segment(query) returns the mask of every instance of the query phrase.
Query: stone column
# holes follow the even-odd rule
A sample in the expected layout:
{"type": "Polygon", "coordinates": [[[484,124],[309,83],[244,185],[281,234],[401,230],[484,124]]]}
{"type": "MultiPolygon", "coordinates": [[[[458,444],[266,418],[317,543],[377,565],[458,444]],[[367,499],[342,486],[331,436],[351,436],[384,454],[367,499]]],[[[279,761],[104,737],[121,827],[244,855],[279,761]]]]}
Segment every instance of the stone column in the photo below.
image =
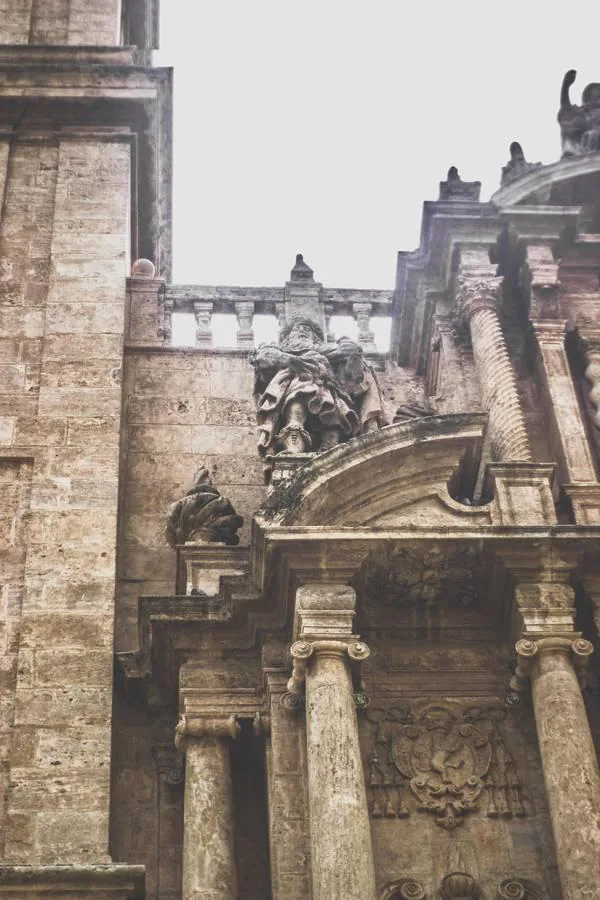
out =
{"type": "Polygon", "coordinates": [[[213,309],[213,301],[194,301],[194,311],[196,322],[196,330],[195,334],[196,342],[196,346],[207,348],[213,346],[213,338],[211,326],[211,322],[213,309]]]}
{"type": "Polygon", "coordinates": [[[235,303],[235,308],[238,326],[236,337],[237,346],[243,348],[248,348],[252,349],[254,346],[254,341],[253,318],[255,306],[254,301],[239,301],[235,303]]]}
{"type": "Polygon", "coordinates": [[[365,352],[376,352],[376,347],[374,341],[374,334],[370,326],[370,318],[372,310],[372,304],[369,302],[358,302],[352,304],[353,314],[358,326],[358,342],[365,352]]]}
{"type": "Polygon", "coordinates": [[[294,672],[288,686],[292,694],[297,693],[302,679],[306,680],[306,724],[313,900],[376,900],[374,867],[364,774],[361,756],[351,665],[368,658],[369,649],[351,630],[355,594],[351,588],[333,585],[310,585],[299,589],[297,602],[301,628],[300,640],[293,645],[294,672]]]}
{"type": "Polygon", "coordinates": [[[176,730],[176,746],[185,751],[186,759],[184,813],[182,900],[237,900],[237,878],[234,852],[232,791],[230,765],[229,742],[239,734],[239,727],[235,716],[219,718],[200,718],[183,716],[176,730]]]}
{"type": "Polygon", "coordinates": [[[489,414],[490,441],[492,457],[494,461],[531,461],[531,455],[528,438],[512,365],[508,354],[497,311],[501,300],[502,279],[491,275],[469,274],[462,271],[459,278],[458,303],[459,315],[469,324],[475,365],[480,385],[482,405],[489,414]]]}
{"type": "Polygon", "coordinates": [[[531,678],[534,711],[547,795],[550,811],[564,900],[598,900],[600,895],[600,777],[595,750],[577,677],[577,667],[584,663],[593,650],[589,641],[580,638],[549,637],[534,641],[524,638],[517,643],[520,674],[528,673],[531,678]]]}

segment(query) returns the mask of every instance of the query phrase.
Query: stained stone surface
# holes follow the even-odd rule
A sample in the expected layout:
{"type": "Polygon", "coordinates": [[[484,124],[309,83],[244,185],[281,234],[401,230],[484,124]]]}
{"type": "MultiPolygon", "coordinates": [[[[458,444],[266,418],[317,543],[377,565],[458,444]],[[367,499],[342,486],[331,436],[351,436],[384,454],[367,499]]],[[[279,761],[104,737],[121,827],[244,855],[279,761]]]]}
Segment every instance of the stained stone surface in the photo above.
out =
{"type": "MultiPolygon", "coordinates": [[[[149,66],[157,35],[157,0],[0,0],[0,896],[71,898],[311,900],[455,896],[582,900],[600,895],[599,667],[589,649],[599,643],[600,407],[600,168],[597,82],[571,102],[572,71],[563,84],[559,122],[565,158],[538,167],[514,143],[502,187],[489,202],[480,203],[478,182],[462,182],[453,166],[437,200],[424,204],[420,249],[398,254],[396,282],[389,291],[324,286],[302,257],[275,287],[172,285],[170,280],[171,72],[149,66]],[[379,384],[378,430],[352,427],[341,443],[301,410],[312,446],[280,458],[278,486],[267,495],[259,452],[253,360],[253,314],[276,316],[281,330],[307,316],[321,330],[324,352],[340,353],[366,390],[379,384]],[[237,547],[210,540],[182,553],[164,539],[166,512],[186,494],[199,468],[244,520],[237,547]],[[188,707],[242,735],[233,752],[222,737],[195,734],[186,750],[174,747],[175,724],[188,707]],[[236,348],[214,347],[210,316],[225,313],[237,319],[236,348]],[[197,346],[171,346],[173,312],[195,315],[197,346]],[[337,315],[354,317],[356,342],[336,344],[331,332],[337,315]],[[391,318],[390,354],[375,350],[373,316],[391,318]],[[372,655],[348,653],[359,632],[372,655]],[[562,642],[559,655],[538,649],[549,639],[562,642]],[[311,644],[305,657],[288,651],[299,640],[311,644]],[[327,640],[344,652],[318,657],[327,640]]],[[[357,391],[350,404],[360,419],[368,396],[357,391]]],[[[315,397],[331,375],[309,376],[315,397]]],[[[290,451],[282,436],[270,450],[290,451]]]]}

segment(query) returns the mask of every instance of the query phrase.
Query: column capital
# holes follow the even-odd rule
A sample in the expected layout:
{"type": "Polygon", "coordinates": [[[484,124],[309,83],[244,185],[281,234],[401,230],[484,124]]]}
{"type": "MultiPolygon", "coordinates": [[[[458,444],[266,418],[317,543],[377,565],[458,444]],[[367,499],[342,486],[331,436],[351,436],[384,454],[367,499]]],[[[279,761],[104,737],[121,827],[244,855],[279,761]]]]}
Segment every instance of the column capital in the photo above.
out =
{"type": "Polygon", "coordinates": [[[517,667],[510,685],[511,689],[520,693],[526,689],[534,664],[542,655],[561,654],[569,657],[575,669],[579,673],[584,671],[593,652],[594,648],[591,642],[581,637],[580,633],[574,632],[572,636],[551,636],[533,640],[526,638],[517,641],[515,645],[517,656],[517,667]]]}
{"type": "Polygon", "coordinates": [[[236,739],[240,732],[240,726],[235,715],[206,717],[182,715],[175,729],[175,747],[185,752],[190,739],[201,739],[207,737],[227,738],[236,739]]]}
{"type": "MultiPolygon", "coordinates": [[[[319,639],[313,640],[301,639],[293,643],[289,650],[293,661],[292,674],[287,685],[287,691],[281,696],[281,704],[287,709],[294,711],[303,705],[303,689],[307,670],[311,661],[315,658],[337,657],[356,665],[366,660],[370,655],[370,650],[367,644],[359,639],[358,635],[349,635],[338,639],[319,639]]],[[[363,706],[367,705],[369,699],[360,701],[363,706]]],[[[361,698],[366,696],[361,693],[361,698]]]]}
{"type": "Polygon", "coordinates": [[[461,274],[458,279],[456,299],[459,317],[468,322],[476,312],[486,309],[498,312],[502,299],[502,288],[503,278],[498,276],[465,275],[461,274]]]}

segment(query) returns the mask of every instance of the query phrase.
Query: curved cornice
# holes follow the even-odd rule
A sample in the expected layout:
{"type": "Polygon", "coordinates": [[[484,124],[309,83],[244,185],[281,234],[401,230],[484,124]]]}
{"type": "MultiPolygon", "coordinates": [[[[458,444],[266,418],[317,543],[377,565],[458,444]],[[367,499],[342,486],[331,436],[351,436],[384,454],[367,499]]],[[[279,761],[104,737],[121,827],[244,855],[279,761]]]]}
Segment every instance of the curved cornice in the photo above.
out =
{"type": "Polygon", "coordinates": [[[491,202],[496,208],[500,209],[528,201],[535,202],[534,197],[550,191],[554,185],[581,177],[600,173],[600,152],[562,160],[557,162],[534,170],[502,188],[492,195],[491,202]]]}
{"type": "Polygon", "coordinates": [[[439,506],[441,517],[454,522],[458,518],[486,515],[482,508],[465,506],[453,500],[448,493],[447,483],[460,467],[473,462],[477,456],[486,422],[485,414],[457,414],[423,418],[390,426],[363,436],[317,456],[300,470],[293,479],[273,493],[258,518],[285,526],[377,526],[395,521],[418,522],[418,504],[431,500],[439,506]]]}

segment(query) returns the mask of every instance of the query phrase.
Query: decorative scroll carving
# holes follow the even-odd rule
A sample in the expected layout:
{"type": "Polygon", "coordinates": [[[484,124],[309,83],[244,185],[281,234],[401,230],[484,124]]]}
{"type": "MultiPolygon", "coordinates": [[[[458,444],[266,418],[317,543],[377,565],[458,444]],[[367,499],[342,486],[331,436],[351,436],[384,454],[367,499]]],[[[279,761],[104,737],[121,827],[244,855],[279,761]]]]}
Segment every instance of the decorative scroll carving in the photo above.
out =
{"type": "Polygon", "coordinates": [[[542,166],[541,162],[532,163],[526,160],[521,145],[517,141],[510,144],[510,158],[506,165],[502,167],[501,182],[502,187],[512,182],[526,174],[542,166]]]}
{"type": "Polygon", "coordinates": [[[427,894],[422,883],[409,877],[402,877],[386,887],[381,895],[381,900],[427,900],[427,894]]]}
{"type": "MultiPolygon", "coordinates": [[[[255,396],[257,404],[257,418],[260,430],[259,453],[265,458],[280,453],[322,452],[361,434],[377,429],[385,423],[381,396],[375,373],[363,358],[362,347],[347,338],[342,338],[333,346],[326,346],[321,328],[310,319],[297,319],[283,329],[280,345],[270,344],[261,346],[249,359],[256,371],[255,396]]],[[[267,462],[265,473],[268,481],[270,475],[270,466],[267,462]]]]}
{"type": "Polygon", "coordinates": [[[496,900],[544,900],[544,895],[539,887],[528,879],[513,878],[506,879],[499,885],[496,896],[496,900]]]}
{"type": "Polygon", "coordinates": [[[460,201],[462,200],[479,201],[481,185],[481,181],[467,182],[462,180],[456,167],[452,165],[447,172],[447,180],[439,183],[439,200],[451,200],[460,201]]]}
{"type": "Polygon", "coordinates": [[[561,90],[560,109],[557,117],[560,126],[563,158],[578,156],[600,150],[600,83],[591,83],[583,90],[581,107],[572,103],[569,94],[570,88],[574,82],[577,74],[575,70],[569,70],[564,77],[561,90]]]}
{"type": "Polygon", "coordinates": [[[478,884],[472,876],[463,872],[452,872],[445,876],[440,886],[440,895],[443,900],[478,900],[481,896],[481,889],[478,884]]]}
{"type": "Polygon", "coordinates": [[[202,467],[196,472],[193,484],[184,497],[171,505],[169,509],[166,532],[166,538],[171,547],[190,542],[215,542],[235,546],[240,542],[236,532],[243,524],[243,518],[237,515],[230,501],[221,495],[220,491],[213,486],[207,469],[202,467]]]}
{"type": "Polygon", "coordinates": [[[504,709],[469,707],[461,714],[444,704],[427,706],[416,719],[407,705],[386,709],[374,708],[367,711],[367,719],[374,727],[374,746],[367,763],[367,783],[372,817],[408,817],[409,811],[406,801],[409,790],[417,801],[417,809],[435,814],[436,825],[452,830],[462,824],[465,815],[479,808],[478,801],[487,795],[486,814],[491,817],[525,816],[521,786],[513,759],[498,728],[498,724],[505,716],[504,709]]]}

